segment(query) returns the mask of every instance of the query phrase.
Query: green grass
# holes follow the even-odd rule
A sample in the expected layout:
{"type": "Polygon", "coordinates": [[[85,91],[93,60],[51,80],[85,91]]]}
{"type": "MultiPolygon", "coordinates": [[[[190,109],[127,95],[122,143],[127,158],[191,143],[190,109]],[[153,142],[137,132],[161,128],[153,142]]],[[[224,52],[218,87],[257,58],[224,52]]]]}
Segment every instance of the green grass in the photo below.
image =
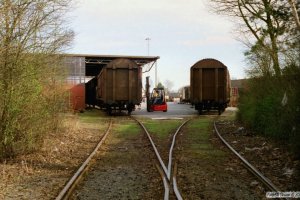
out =
{"type": "Polygon", "coordinates": [[[214,159],[223,157],[227,154],[226,153],[217,149],[212,144],[210,140],[212,132],[212,124],[213,120],[212,119],[202,118],[198,118],[193,120],[187,124],[187,128],[188,132],[187,131],[186,139],[188,142],[185,149],[186,153],[192,157],[197,158],[203,158],[214,159]]]}
{"type": "Polygon", "coordinates": [[[148,131],[150,133],[161,139],[165,139],[169,137],[169,135],[174,133],[181,124],[184,121],[180,120],[156,120],[146,119],[142,121],[142,122],[148,131]]]}
{"type": "Polygon", "coordinates": [[[88,110],[83,113],[79,113],[78,115],[81,122],[86,123],[98,123],[102,121],[104,118],[105,120],[105,114],[101,111],[95,109],[93,110],[88,110]]]}
{"type": "Polygon", "coordinates": [[[117,117],[119,118],[114,118],[113,123],[111,134],[112,137],[109,140],[111,144],[109,145],[115,146],[121,150],[119,151],[114,151],[109,153],[109,162],[115,166],[119,166],[125,163],[132,162],[137,162],[135,161],[139,156],[140,152],[132,149],[137,140],[138,141],[142,134],[142,130],[136,122],[130,119],[122,117],[117,117]],[[127,148],[129,149],[121,149],[125,146],[129,147],[127,148]]]}
{"type": "Polygon", "coordinates": [[[237,118],[237,113],[235,112],[231,112],[226,115],[225,116],[221,116],[221,120],[222,119],[230,121],[235,121],[237,118]]]}
{"type": "Polygon", "coordinates": [[[114,129],[118,138],[129,137],[134,137],[141,133],[141,128],[135,123],[137,122],[127,121],[123,121],[120,123],[118,123],[114,125],[114,129]]]}

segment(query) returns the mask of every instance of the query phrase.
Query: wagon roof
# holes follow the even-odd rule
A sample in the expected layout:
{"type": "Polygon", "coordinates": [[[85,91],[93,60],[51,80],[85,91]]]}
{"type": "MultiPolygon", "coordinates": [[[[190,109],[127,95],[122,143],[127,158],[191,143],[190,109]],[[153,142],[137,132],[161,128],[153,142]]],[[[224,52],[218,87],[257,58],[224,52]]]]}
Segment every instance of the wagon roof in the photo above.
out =
{"type": "Polygon", "coordinates": [[[204,59],[200,60],[193,65],[192,68],[227,68],[223,63],[215,59],[209,58],[204,59]]]}
{"type": "Polygon", "coordinates": [[[133,60],[122,58],[118,58],[116,59],[115,59],[107,64],[106,67],[109,68],[115,68],[113,67],[122,68],[128,68],[129,66],[133,68],[138,68],[138,65],[133,60]]]}

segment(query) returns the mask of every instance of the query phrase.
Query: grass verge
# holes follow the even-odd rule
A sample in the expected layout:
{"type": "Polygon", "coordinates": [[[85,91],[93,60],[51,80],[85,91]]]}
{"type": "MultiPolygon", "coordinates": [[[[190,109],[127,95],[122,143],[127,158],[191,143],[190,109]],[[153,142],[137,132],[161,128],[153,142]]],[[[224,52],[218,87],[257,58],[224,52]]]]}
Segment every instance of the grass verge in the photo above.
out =
{"type": "Polygon", "coordinates": [[[163,140],[167,138],[176,131],[176,129],[180,126],[183,121],[181,120],[161,120],[143,119],[142,122],[150,133],[156,137],[163,140]]]}

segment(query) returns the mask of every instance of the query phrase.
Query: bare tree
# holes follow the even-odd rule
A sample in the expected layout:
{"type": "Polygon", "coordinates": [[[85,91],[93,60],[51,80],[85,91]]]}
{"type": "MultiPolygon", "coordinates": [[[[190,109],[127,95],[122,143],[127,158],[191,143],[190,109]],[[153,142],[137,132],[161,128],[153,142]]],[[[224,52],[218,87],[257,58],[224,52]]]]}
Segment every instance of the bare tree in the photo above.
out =
{"type": "MultiPolygon", "coordinates": [[[[296,0],[288,0],[289,3],[291,7],[292,11],[295,21],[295,22],[297,26],[299,32],[300,30],[300,26],[299,13],[297,11],[297,7],[296,0]]],[[[299,8],[299,4],[300,4],[298,0],[298,6],[299,8]]]]}
{"type": "Polygon", "coordinates": [[[172,89],[174,85],[173,82],[167,79],[167,80],[164,81],[164,83],[166,95],[169,95],[170,92],[172,92],[172,89]]]}
{"type": "Polygon", "coordinates": [[[58,80],[59,66],[59,58],[58,54],[64,50],[73,38],[73,32],[68,29],[65,25],[64,16],[68,9],[71,1],[67,0],[4,0],[0,2],[0,108],[0,158],[11,156],[16,150],[17,145],[13,144],[24,142],[24,149],[33,148],[35,142],[53,122],[49,118],[52,114],[53,108],[50,103],[57,100],[56,84],[58,80]]]}
{"type": "Polygon", "coordinates": [[[167,79],[167,80],[164,81],[164,85],[166,89],[167,87],[167,91],[170,92],[171,92],[174,85],[175,84],[171,81],[167,79]]]}
{"type": "Polygon", "coordinates": [[[260,46],[259,48],[269,55],[272,61],[272,68],[276,75],[281,75],[281,61],[280,57],[289,50],[288,43],[295,39],[289,33],[289,28],[293,26],[290,19],[290,8],[288,3],[286,0],[282,1],[278,0],[211,0],[215,12],[237,18],[239,23],[238,27],[240,35],[244,37],[242,41],[248,45],[250,49],[254,46],[260,46]]]}

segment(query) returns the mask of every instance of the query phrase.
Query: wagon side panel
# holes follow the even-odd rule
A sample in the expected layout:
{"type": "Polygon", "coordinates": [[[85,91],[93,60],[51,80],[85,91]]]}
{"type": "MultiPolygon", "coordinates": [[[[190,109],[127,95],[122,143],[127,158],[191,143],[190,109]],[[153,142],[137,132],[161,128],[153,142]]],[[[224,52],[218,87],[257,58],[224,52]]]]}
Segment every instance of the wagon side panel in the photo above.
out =
{"type": "Polygon", "coordinates": [[[104,102],[109,104],[112,103],[113,99],[114,90],[113,92],[114,86],[114,82],[113,71],[115,71],[111,68],[107,68],[105,71],[104,76],[104,81],[103,81],[105,85],[103,86],[104,90],[103,93],[104,91],[104,102]]]}
{"type": "Polygon", "coordinates": [[[128,95],[128,99],[130,103],[136,104],[140,103],[141,99],[142,91],[142,82],[141,84],[142,79],[142,75],[140,69],[140,67],[136,67],[138,68],[130,68],[128,71],[128,90],[127,90],[128,95]]]}
{"type": "Polygon", "coordinates": [[[116,77],[115,78],[115,82],[113,90],[115,91],[115,98],[112,100],[117,101],[124,101],[129,100],[129,87],[130,89],[129,83],[130,85],[129,76],[129,70],[126,68],[118,68],[113,70],[115,70],[116,77]]]}
{"type": "Polygon", "coordinates": [[[105,83],[104,80],[104,76],[103,74],[105,70],[104,68],[100,73],[97,78],[98,79],[97,84],[97,90],[96,88],[97,93],[96,96],[97,100],[103,100],[104,94],[104,87],[105,83]]]}
{"type": "Polygon", "coordinates": [[[217,101],[221,102],[225,102],[226,100],[226,96],[227,96],[226,94],[227,90],[226,86],[227,84],[227,78],[226,78],[227,76],[225,68],[218,68],[218,97],[217,101]]]}
{"type": "Polygon", "coordinates": [[[202,68],[203,73],[202,78],[203,76],[203,82],[202,86],[203,94],[203,101],[211,101],[215,100],[216,96],[216,84],[215,69],[213,68],[202,68]]]}
{"type": "Polygon", "coordinates": [[[197,103],[201,101],[202,99],[202,69],[196,68],[191,68],[191,84],[190,88],[191,96],[191,100],[193,103],[197,103]]]}

